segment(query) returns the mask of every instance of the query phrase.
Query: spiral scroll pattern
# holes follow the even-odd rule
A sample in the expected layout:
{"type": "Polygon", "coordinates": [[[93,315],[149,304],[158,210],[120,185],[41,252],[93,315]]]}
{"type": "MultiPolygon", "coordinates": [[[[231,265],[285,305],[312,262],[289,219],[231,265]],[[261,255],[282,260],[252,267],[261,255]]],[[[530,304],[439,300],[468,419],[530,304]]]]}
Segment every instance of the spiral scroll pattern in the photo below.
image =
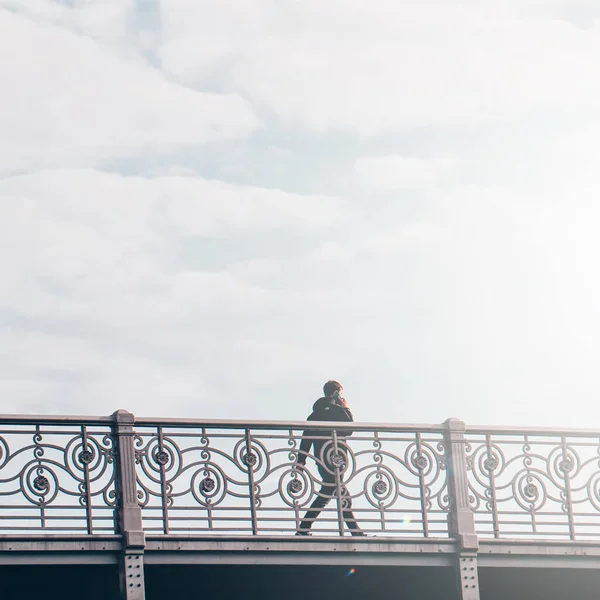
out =
{"type": "Polygon", "coordinates": [[[55,531],[92,533],[96,531],[115,532],[114,508],[116,501],[114,462],[114,440],[109,427],[91,427],[84,425],[70,425],[59,427],[23,424],[0,426],[0,500],[11,505],[11,510],[5,514],[0,511],[0,534],[3,530],[27,532],[32,531],[55,531]]]}
{"type": "Polygon", "coordinates": [[[354,434],[352,438],[325,430],[305,461],[298,462],[302,432],[293,430],[212,429],[207,426],[198,431],[139,427],[137,431],[136,447],[140,504],[148,519],[147,530],[168,533],[178,530],[219,533],[294,533],[303,515],[318,497],[325,506],[316,528],[322,524],[323,532],[338,531],[340,522],[334,513],[352,509],[357,516],[377,523],[378,535],[432,535],[436,532],[447,537],[446,515],[449,509],[443,438],[441,432],[427,436],[413,433],[394,432],[381,437],[374,431],[354,434]],[[155,451],[159,447],[168,453],[161,468],[155,451]]]}
{"type": "Polygon", "coordinates": [[[588,431],[508,430],[463,429],[452,425],[440,427],[389,426],[374,428],[356,423],[353,433],[335,423],[307,424],[308,430],[296,430],[297,423],[180,422],[150,425],[150,420],[130,421],[119,415],[115,422],[101,417],[88,424],[72,417],[47,418],[43,424],[21,417],[0,425],[0,505],[11,508],[0,512],[0,533],[59,533],[72,534],[116,533],[123,498],[141,508],[144,530],[168,535],[182,532],[215,535],[293,535],[316,506],[320,512],[312,528],[313,535],[346,535],[351,523],[358,523],[365,532],[379,536],[449,538],[448,519],[456,508],[474,511],[477,536],[504,539],[599,540],[600,523],[600,437],[588,431]]]}
{"type": "Polygon", "coordinates": [[[481,520],[482,536],[505,537],[510,538],[548,536],[558,539],[593,539],[600,524],[600,440],[549,432],[542,435],[517,433],[495,434],[483,432],[471,435],[468,441],[467,459],[470,492],[473,498],[473,508],[481,520]]]}

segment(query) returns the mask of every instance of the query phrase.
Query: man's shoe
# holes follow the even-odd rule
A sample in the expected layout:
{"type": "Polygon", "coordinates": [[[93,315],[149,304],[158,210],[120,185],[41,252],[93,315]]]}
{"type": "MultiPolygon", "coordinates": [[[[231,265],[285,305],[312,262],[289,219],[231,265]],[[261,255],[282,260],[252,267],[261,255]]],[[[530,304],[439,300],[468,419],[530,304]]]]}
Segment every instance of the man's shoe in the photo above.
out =
{"type": "Polygon", "coordinates": [[[310,531],[306,530],[298,530],[295,535],[298,536],[311,536],[311,535],[310,531]]]}

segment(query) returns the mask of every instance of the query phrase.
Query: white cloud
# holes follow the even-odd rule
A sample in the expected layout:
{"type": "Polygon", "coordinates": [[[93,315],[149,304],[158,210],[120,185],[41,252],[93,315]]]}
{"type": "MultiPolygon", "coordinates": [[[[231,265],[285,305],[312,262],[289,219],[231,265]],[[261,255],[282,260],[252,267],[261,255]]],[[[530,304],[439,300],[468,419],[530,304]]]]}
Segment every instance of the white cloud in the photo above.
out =
{"type": "MultiPolygon", "coordinates": [[[[292,338],[285,342],[264,334],[252,324],[256,321],[269,322],[269,315],[286,309],[286,296],[252,283],[227,270],[186,267],[178,248],[180,239],[227,239],[240,233],[257,237],[269,231],[318,231],[349,219],[343,202],[334,198],[301,196],[278,191],[231,185],[184,176],[128,177],[86,169],[62,169],[6,178],[0,182],[0,236],[1,256],[0,315],[18,315],[17,324],[0,329],[0,346],[5,349],[0,393],[13,398],[7,409],[84,412],[105,412],[122,406],[140,413],[183,414],[194,406],[206,406],[208,385],[215,394],[215,380],[232,368],[246,385],[264,385],[267,376],[276,381],[294,368],[285,366],[290,354],[303,352],[292,338]],[[230,330],[235,321],[240,321],[239,332],[230,330]]],[[[214,406],[212,416],[222,416],[214,406]]]]}
{"type": "Polygon", "coordinates": [[[600,287],[596,285],[598,169],[597,124],[600,5],[585,0],[425,1],[421,2],[349,0],[278,2],[271,0],[172,0],[168,2],[0,0],[0,50],[11,59],[1,64],[0,161],[3,169],[27,174],[0,179],[0,391],[5,411],[108,413],[120,406],[145,414],[209,417],[302,418],[325,378],[342,378],[360,420],[438,421],[454,413],[472,422],[586,423],[596,412],[600,287]],[[261,132],[253,105],[265,116],[261,132]]]}
{"type": "MultiPolygon", "coordinates": [[[[227,297],[234,298],[238,308],[251,301],[253,290],[240,288],[226,275],[181,273],[173,256],[173,241],[183,236],[229,236],[241,232],[257,234],[270,230],[319,229],[347,220],[345,203],[335,198],[294,195],[282,191],[259,189],[188,177],[127,177],[85,169],[63,169],[7,178],[0,182],[0,237],[3,249],[4,306],[42,314],[95,313],[103,305],[102,313],[114,317],[135,319],[153,312],[175,316],[179,311],[214,303],[226,307],[227,297]],[[38,276],[55,279],[51,284],[66,287],[66,298],[52,295],[36,280],[38,276]],[[147,295],[147,289],[156,287],[158,295],[147,295]]],[[[264,303],[264,297],[258,297],[255,302],[264,303]]]]}
{"type": "Polygon", "coordinates": [[[265,229],[291,226],[325,228],[337,222],[347,209],[345,203],[335,198],[323,196],[305,196],[277,190],[232,185],[217,181],[194,180],[187,178],[166,178],[154,188],[162,193],[164,198],[172,199],[165,211],[174,224],[182,230],[192,234],[217,234],[221,224],[226,225],[229,230],[243,230],[249,227],[265,229]]]}
{"type": "Polygon", "coordinates": [[[595,74],[600,50],[600,37],[595,29],[578,27],[566,20],[559,20],[565,4],[544,10],[535,2],[524,8],[517,3],[453,3],[428,0],[419,3],[391,1],[378,3],[376,11],[368,0],[307,1],[276,4],[266,1],[253,3],[254,15],[249,22],[241,2],[214,1],[200,4],[182,0],[163,5],[164,31],[163,66],[184,82],[199,84],[208,76],[218,79],[223,89],[239,90],[283,119],[322,131],[335,127],[349,128],[370,135],[428,124],[462,124],[520,118],[540,110],[594,112],[600,98],[600,91],[595,74]]]}
{"type": "MultiPolygon", "coordinates": [[[[308,396],[332,374],[342,379],[356,401],[357,418],[365,420],[440,420],[452,413],[479,423],[489,421],[496,402],[516,408],[525,406],[532,393],[548,408],[543,422],[551,424],[564,393],[581,396],[571,404],[584,410],[596,385],[591,367],[598,355],[593,345],[600,323],[584,318],[594,314],[593,301],[573,303],[571,295],[556,293],[566,275],[575,296],[584,290],[582,273],[569,270],[569,259],[558,264],[558,277],[548,270],[546,243],[566,257],[585,226],[597,216],[586,200],[569,239],[555,247],[549,242],[569,219],[569,207],[556,207],[541,225],[539,208],[522,212],[523,198],[513,189],[473,187],[439,191],[431,218],[406,218],[399,206],[391,205],[378,225],[365,221],[363,213],[346,213],[346,204],[334,199],[293,196],[294,210],[286,210],[288,194],[177,176],[137,178],[74,168],[5,179],[0,186],[2,286],[0,310],[19,316],[11,330],[1,330],[0,347],[6,349],[0,387],[10,410],[91,412],[108,413],[121,405],[141,414],[225,417],[303,418],[308,396]],[[189,268],[176,249],[181,238],[219,239],[233,245],[240,233],[296,232],[300,226],[318,237],[296,257],[280,256],[280,245],[264,258],[250,253],[215,270],[189,268]],[[559,307],[563,300],[581,309],[576,322],[559,307]],[[553,388],[543,382],[548,369],[552,369],[553,388]],[[578,362],[570,358],[568,347],[577,348],[578,362]],[[81,202],[83,188],[91,191],[86,203],[81,202]],[[271,203],[269,194],[277,194],[281,202],[271,203]],[[254,210],[237,211],[244,202],[254,210]]],[[[585,229],[585,256],[596,256],[590,226],[585,229]]],[[[532,406],[513,417],[528,422],[539,417],[532,406]]]]}
{"type": "MultiPolygon", "coordinates": [[[[333,197],[300,195],[280,190],[230,184],[219,181],[187,176],[169,175],[147,177],[139,176],[126,176],[90,169],[51,169],[29,175],[8,177],[0,182],[1,192],[7,196],[14,196],[25,200],[25,206],[33,204],[43,212],[69,220],[90,222],[99,228],[110,227],[121,236],[134,235],[137,239],[153,218],[153,213],[159,210],[163,225],[175,227],[179,233],[218,235],[237,229],[266,229],[298,226],[327,227],[352,213],[344,201],[333,197]]],[[[14,205],[20,210],[31,210],[22,208],[17,201],[14,205]]]]}
{"type": "Polygon", "coordinates": [[[123,57],[113,50],[86,37],[0,9],[0,54],[11,59],[0,62],[0,84],[2,88],[3,109],[0,114],[0,163],[4,171],[24,170],[49,166],[87,166],[141,154],[155,156],[171,152],[178,148],[247,135],[259,125],[247,102],[235,95],[202,93],[182,87],[168,80],[159,72],[133,57],[123,57]]]}
{"type": "Polygon", "coordinates": [[[363,157],[355,160],[354,167],[359,181],[367,190],[382,191],[389,191],[407,189],[426,189],[435,186],[441,176],[451,168],[455,161],[448,157],[441,157],[428,160],[394,155],[377,157],[363,157]]]}
{"type": "Polygon", "coordinates": [[[60,335],[0,332],[4,375],[0,380],[0,394],[5,400],[4,410],[31,412],[85,414],[107,414],[124,407],[139,414],[146,412],[149,407],[167,406],[169,414],[185,414],[191,403],[207,401],[207,395],[201,377],[182,368],[174,368],[121,350],[100,348],[89,341],[60,335]]]}
{"type": "Polygon", "coordinates": [[[128,31],[128,24],[132,21],[134,14],[134,3],[130,0],[74,0],[67,3],[54,0],[0,0],[0,7],[25,16],[37,23],[47,25],[55,25],[79,34],[86,35],[109,45],[118,46],[125,51],[128,31]]]}

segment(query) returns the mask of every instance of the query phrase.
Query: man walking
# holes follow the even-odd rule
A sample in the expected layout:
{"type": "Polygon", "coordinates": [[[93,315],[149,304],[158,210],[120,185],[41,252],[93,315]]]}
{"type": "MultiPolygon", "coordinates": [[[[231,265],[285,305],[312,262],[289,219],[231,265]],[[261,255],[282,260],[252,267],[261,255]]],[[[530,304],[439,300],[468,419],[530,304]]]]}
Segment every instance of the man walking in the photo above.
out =
{"type": "MultiPolygon", "coordinates": [[[[351,430],[343,428],[336,429],[338,441],[337,454],[333,448],[332,437],[332,431],[313,429],[308,429],[304,431],[297,459],[297,465],[305,466],[307,456],[314,444],[314,456],[319,474],[322,480],[322,486],[300,525],[296,535],[310,535],[309,531],[314,521],[336,492],[336,468],[340,469],[341,463],[347,462],[347,452],[344,439],[352,434],[351,430]]],[[[330,421],[353,422],[353,417],[345,399],[341,397],[342,387],[340,383],[330,380],[323,386],[324,396],[315,402],[313,410],[307,421],[330,421]]],[[[343,519],[353,536],[364,536],[356,521],[352,509],[352,501],[349,493],[345,485],[341,485],[343,519]]]]}

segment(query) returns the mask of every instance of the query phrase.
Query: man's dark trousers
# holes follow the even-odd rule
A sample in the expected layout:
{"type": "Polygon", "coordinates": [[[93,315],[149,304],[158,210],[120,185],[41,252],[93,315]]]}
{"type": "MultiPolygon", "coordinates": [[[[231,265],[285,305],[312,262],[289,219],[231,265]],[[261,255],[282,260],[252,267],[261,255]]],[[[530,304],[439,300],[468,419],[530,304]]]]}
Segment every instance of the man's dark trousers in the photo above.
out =
{"type": "MultiPolygon", "coordinates": [[[[308,531],[313,523],[313,520],[317,518],[321,511],[330,501],[334,496],[336,492],[336,484],[335,475],[318,463],[317,467],[322,481],[322,485],[315,499],[311,505],[299,527],[299,531],[308,531]]],[[[352,500],[346,486],[342,484],[341,488],[343,519],[351,533],[358,532],[362,535],[360,528],[357,523],[352,510],[352,500]]]]}

